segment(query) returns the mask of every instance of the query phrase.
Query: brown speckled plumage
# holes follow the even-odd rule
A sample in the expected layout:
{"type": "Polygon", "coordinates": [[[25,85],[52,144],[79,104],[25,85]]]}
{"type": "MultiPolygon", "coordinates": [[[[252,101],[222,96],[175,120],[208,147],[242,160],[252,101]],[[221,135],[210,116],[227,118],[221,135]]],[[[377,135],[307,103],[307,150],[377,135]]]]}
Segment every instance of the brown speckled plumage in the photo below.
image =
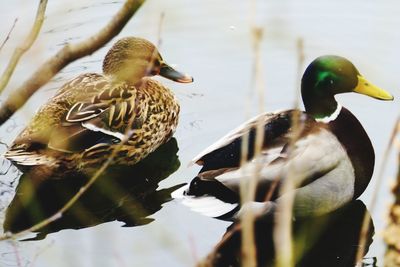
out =
{"type": "Polygon", "coordinates": [[[171,138],[177,126],[180,107],[176,98],[170,90],[159,82],[146,76],[158,74],[170,79],[180,82],[192,82],[191,77],[175,71],[164,62],[153,44],[143,39],[132,37],[119,40],[110,50],[106,56],[103,65],[104,75],[93,73],[82,74],[67,83],[39,110],[30,123],[17,138],[5,156],[20,166],[33,166],[37,165],[54,166],[64,165],[68,168],[80,169],[102,163],[108,158],[115,147],[119,146],[113,162],[120,164],[135,164],[171,138]]]}

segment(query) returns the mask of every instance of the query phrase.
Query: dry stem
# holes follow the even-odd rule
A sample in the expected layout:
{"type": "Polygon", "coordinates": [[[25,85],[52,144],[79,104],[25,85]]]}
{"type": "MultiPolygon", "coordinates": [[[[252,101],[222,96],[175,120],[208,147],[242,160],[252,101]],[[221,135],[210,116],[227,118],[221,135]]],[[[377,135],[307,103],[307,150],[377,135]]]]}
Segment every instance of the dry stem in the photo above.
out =
{"type": "MultiPolygon", "coordinates": [[[[399,242],[399,235],[398,235],[400,227],[399,221],[400,215],[399,209],[400,197],[399,191],[400,185],[400,148],[398,139],[394,139],[393,144],[397,147],[398,157],[398,162],[399,166],[397,176],[396,183],[392,190],[394,197],[393,203],[390,208],[389,215],[389,222],[384,231],[384,240],[386,244],[386,251],[384,259],[384,266],[398,266],[400,262],[400,256],[399,249],[400,251],[399,242]]],[[[400,115],[395,126],[398,135],[400,132],[400,115]]]]}
{"type": "Polygon", "coordinates": [[[127,0],[123,6],[107,25],[96,34],[77,44],[67,44],[62,49],[49,59],[20,87],[15,90],[0,107],[0,125],[9,119],[29,98],[33,94],[42,86],[48,82],[53,77],[64,67],[75,60],[91,54],[103,46],[121,31],[126,24],[142,4],[145,0],[127,0]]]}
{"type": "MultiPolygon", "coordinates": [[[[16,48],[11,58],[9,63],[0,80],[0,94],[7,85],[20,59],[26,51],[30,49],[34,42],[36,40],[42,26],[44,20],[45,12],[47,4],[47,0],[40,0],[34,24],[29,34],[22,44],[16,48]]],[[[15,26],[15,21],[14,24],[15,26]]]]}
{"type": "MultiPolygon", "coordinates": [[[[254,167],[248,170],[245,167],[243,171],[245,173],[250,171],[250,179],[241,179],[240,184],[240,194],[242,201],[242,206],[245,207],[247,203],[254,202],[257,183],[258,182],[261,168],[261,163],[257,161],[261,153],[264,137],[263,120],[261,116],[256,126],[256,137],[254,145],[254,158],[256,161],[254,167]]],[[[243,266],[251,267],[257,265],[256,258],[256,250],[254,236],[254,223],[255,215],[251,209],[247,209],[245,208],[241,216],[242,226],[242,250],[243,258],[242,262],[243,266]]],[[[263,91],[262,68],[261,64],[260,45],[262,38],[263,32],[262,28],[253,27],[253,39],[254,63],[253,72],[254,76],[252,80],[257,93],[257,96],[259,100],[259,111],[262,112],[264,104],[263,102],[264,96],[263,91]]],[[[243,138],[243,141],[241,151],[241,165],[246,164],[248,155],[249,137],[247,133],[243,138]]]]}
{"type": "Polygon", "coordinates": [[[18,19],[17,17],[14,21],[12,26],[3,42],[0,47],[0,52],[9,39],[13,30],[14,30],[16,24],[18,20],[18,19]]]}
{"type": "Polygon", "coordinates": [[[90,179],[63,207],[51,216],[46,219],[27,229],[21,231],[17,233],[6,233],[0,237],[0,241],[1,240],[15,239],[28,233],[37,231],[43,227],[60,218],[64,212],[68,210],[90,187],[112,162],[117,152],[124,143],[121,144],[115,148],[110,156],[107,160],[95,173],[90,179]]]}
{"type": "Polygon", "coordinates": [[[116,155],[123,145],[128,141],[131,134],[132,130],[130,130],[134,120],[134,117],[132,117],[129,122],[125,133],[124,138],[119,144],[115,146],[110,155],[107,159],[101,166],[92,176],[87,183],[83,186],[81,188],[62,208],[46,219],[27,229],[21,231],[17,233],[6,233],[0,237],[0,241],[3,240],[14,239],[29,233],[29,232],[33,232],[37,231],[43,227],[60,218],[64,212],[66,212],[93,184],[100,176],[112,163],[116,155]]]}
{"type": "MultiPolygon", "coordinates": [[[[295,194],[290,194],[295,190],[294,178],[297,174],[293,170],[289,170],[288,174],[282,185],[281,191],[281,195],[287,193],[287,197],[281,202],[277,213],[276,214],[276,218],[273,235],[276,252],[276,266],[280,267],[293,266],[294,264],[294,259],[292,245],[292,212],[295,194]]],[[[295,110],[298,110],[299,102],[298,103],[300,89],[299,88],[302,69],[304,62],[304,54],[303,41],[300,37],[297,42],[298,64],[296,86],[296,97],[294,105],[295,110]]],[[[293,134],[289,144],[288,150],[289,158],[290,160],[290,155],[296,141],[298,140],[301,129],[301,112],[299,111],[292,114],[292,128],[293,134]]]]}
{"type": "MultiPolygon", "coordinates": [[[[400,129],[399,130],[400,120],[400,116],[399,116],[392,131],[391,136],[387,145],[383,156],[382,161],[377,178],[376,186],[374,189],[369,207],[368,208],[370,213],[372,214],[375,208],[377,200],[377,196],[381,186],[388,159],[395,140],[395,138],[400,129]]],[[[366,212],[363,222],[361,230],[359,246],[355,260],[355,265],[362,260],[363,254],[367,242],[367,238],[369,226],[370,222],[368,214],[366,212]]]]}
{"type": "MultiPolygon", "coordinates": [[[[397,143],[398,161],[398,170],[396,182],[395,186],[391,189],[394,196],[394,201],[390,208],[389,217],[389,223],[386,227],[384,231],[384,238],[386,245],[386,251],[384,259],[384,266],[398,266],[400,262],[400,226],[400,148],[399,143],[397,143]]],[[[398,124],[398,132],[400,132],[400,124],[398,124]]],[[[398,138],[396,141],[399,142],[398,138]]]]}

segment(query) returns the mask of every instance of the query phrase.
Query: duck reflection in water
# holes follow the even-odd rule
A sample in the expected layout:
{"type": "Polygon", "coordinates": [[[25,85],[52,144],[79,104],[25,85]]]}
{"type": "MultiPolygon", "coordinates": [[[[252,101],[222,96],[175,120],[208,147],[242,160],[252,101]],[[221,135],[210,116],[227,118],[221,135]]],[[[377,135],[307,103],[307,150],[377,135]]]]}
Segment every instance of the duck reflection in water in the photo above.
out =
{"type": "MultiPolygon", "coordinates": [[[[183,185],[178,185],[168,188],[157,190],[159,182],[166,178],[178,169],[180,164],[177,154],[178,148],[176,139],[173,138],[134,166],[111,166],[102,174],[85,194],[60,218],[40,230],[36,237],[31,239],[42,239],[49,233],[65,229],[76,229],[88,227],[107,222],[116,220],[124,222],[126,227],[137,226],[147,224],[155,220],[147,217],[162,208],[162,204],[171,200],[170,193],[183,185]]],[[[39,179],[30,176],[36,175],[32,172],[22,174],[15,196],[7,210],[4,225],[4,231],[16,232],[27,228],[47,218],[56,212],[75,195],[84,184],[88,181],[88,177],[78,173],[68,174],[68,178],[60,172],[49,179],[39,179]]]]}
{"type": "MultiPolygon", "coordinates": [[[[292,226],[294,259],[296,267],[310,266],[321,267],[346,267],[355,266],[355,258],[360,246],[360,233],[363,220],[366,214],[369,220],[369,228],[366,234],[366,245],[362,255],[366,254],[372,241],[374,230],[372,219],[367,210],[363,202],[356,200],[333,212],[322,216],[310,217],[304,217],[293,222],[292,226]]],[[[230,226],[220,242],[216,245],[214,249],[208,256],[206,260],[209,266],[241,266],[241,254],[242,226],[239,221],[230,226]]],[[[274,266],[275,262],[275,252],[273,239],[274,223],[273,215],[269,214],[257,218],[255,222],[255,226],[254,230],[257,253],[257,266],[274,266]]]]}

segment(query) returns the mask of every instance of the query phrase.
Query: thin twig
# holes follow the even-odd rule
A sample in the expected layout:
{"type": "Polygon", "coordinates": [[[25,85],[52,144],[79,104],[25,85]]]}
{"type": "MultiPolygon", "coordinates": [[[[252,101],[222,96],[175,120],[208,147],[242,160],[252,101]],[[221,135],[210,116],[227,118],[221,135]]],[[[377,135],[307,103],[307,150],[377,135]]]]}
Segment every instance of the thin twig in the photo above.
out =
{"type": "MultiPolygon", "coordinates": [[[[292,246],[292,213],[295,195],[290,192],[294,191],[296,186],[295,182],[297,174],[294,172],[293,168],[290,168],[287,176],[282,185],[280,195],[287,193],[287,197],[283,199],[276,214],[276,218],[273,235],[276,254],[276,266],[280,267],[293,266],[294,264],[294,256],[292,246]]],[[[292,126],[293,132],[291,140],[289,142],[288,150],[289,160],[290,160],[293,148],[300,135],[301,130],[301,114],[299,110],[299,94],[300,80],[302,69],[304,62],[304,54],[303,41],[300,37],[297,42],[297,48],[298,62],[296,86],[296,98],[294,104],[295,111],[292,116],[292,126]]]]}
{"type": "MultiPolygon", "coordinates": [[[[62,208],[46,219],[27,229],[21,231],[17,233],[7,233],[1,236],[0,235],[0,240],[14,239],[29,233],[37,231],[45,226],[58,219],[87,191],[100,176],[112,163],[114,159],[118,152],[121,148],[129,139],[132,133],[131,127],[135,117],[131,117],[127,126],[125,134],[123,140],[119,144],[115,146],[110,155],[107,159],[100,167],[92,176],[89,180],[62,208]]],[[[126,12],[131,12],[132,14],[128,19],[132,16],[141,5],[142,4],[133,5],[137,2],[128,0],[123,7],[111,21],[120,20],[116,17],[126,15],[126,12]],[[133,13],[127,9],[134,9],[133,13]],[[128,2],[130,4],[127,6],[128,2]]]]}
{"type": "MultiPolygon", "coordinates": [[[[256,159],[260,158],[264,137],[263,117],[261,116],[257,122],[256,127],[256,138],[254,144],[254,155],[255,163],[250,165],[246,164],[248,156],[249,137],[247,133],[244,137],[241,150],[241,166],[246,163],[244,170],[243,170],[245,177],[250,177],[250,179],[241,179],[240,184],[240,195],[244,209],[241,217],[242,229],[242,265],[246,267],[257,266],[256,257],[256,249],[254,235],[254,225],[255,215],[252,209],[247,209],[246,204],[254,201],[255,199],[256,188],[262,166],[261,162],[256,159]],[[256,167],[254,168],[247,169],[248,166],[256,167]],[[247,174],[246,172],[252,172],[247,174]]],[[[260,46],[263,35],[263,29],[254,25],[252,29],[254,59],[253,66],[253,86],[257,94],[257,97],[259,101],[259,113],[263,113],[264,103],[264,83],[262,77],[262,71],[260,50],[260,46]]]]}
{"type": "MultiPolygon", "coordinates": [[[[162,42],[161,33],[162,35],[162,27],[164,19],[164,13],[161,13],[160,16],[159,25],[158,23],[157,40],[157,47],[158,49],[155,49],[153,50],[150,62],[153,62],[157,59],[158,53],[159,50],[161,46],[162,42]]],[[[151,72],[152,64],[153,63],[149,63],[147,67],[147,72],[149,73],[151,72]]]]}
{"type": "Polygon", "coordinates": [[[123,140],[119,144],[115,146],[110,155],[107,159],[93,175],[85,185],[81,187],[79,191],[60,209],[52,215],[44,220],[27,229],[21,231],[17,233],[6,233],[0,237],[0,241],[3,240],[14,239],[27,234],[31,232],[35,232],[53,222],[62,217],[63,213],[65,213],[96,181],[100,176],[112,163],[115,157],[122,147],[129,139],[132,133],[131,127],[135,118],[132,116],[129,121],[123,140]]]}
{"type": "MultiPolygon", "coordinates": [[[[383,266],[398,266],[400,261],[399,247],[400,241],[400,237],[398,234],[400,227],[400,215],[399,211],[400,205],[400,140],[396,139],[394,143],[396,147],[397,151],[397,159],[398,167],[397,176],[395,184],[392,189],[392,193],[394,197],[393,203],[390,208],[389,213],[389,222],[384,231],[384,240],[386,244],[386,249],[383,266]]],[[[400,121],[398,127],[398,133],[400,133],[400,121]]]]}
{"type": "Polygon", "coordinates": [[[160,15],[159,26],[158,24],[157,40],[158,38],[157,42],[157,46],[159,49],[162,45],[162,37],[161,39],[162,31],[162,27],[164,23],[165,15],[165,14],[163,11],[160,15]]]}
{"type": "Polygon", "coordinates": [[[118,148],[124,144],[122,143],[117,147],[115,148],[110,156],[95,173],[90,179],[63,207],[51,216],[29,228],[16,233],[5,233],[4,235],[0,236],[0,240],[16,239],[17,238],[25,235],[31,232],[39,231],[38,230],[62,217],[62,214],[68,210],[91,186],[97,179],[106,169],[112,162],[117,152],[117,148],[118,148]]]}
{"type": "MultiPolygon", "coordinates": [[[[249,267],[257,266],[256,248],[254,234],[254,225],[255,215],[252,209],[246,208],[246,205],[254,201],[257,183],[259,179],[261,168],[261,163],[257,160],[261,154],[261,150],[264,138],[263,123],[263,119],[262,115],[256,125],[256,138],[254,144],[254,154],[255,164],[246,164],[248,161],[249,133],[244,135],[241,147],[241,159],[240,166],[244,165],[243,174],[246,177],[250,177],[250,179],[240,179],[240,192],[241,204],[244,208],[241,215],[242,233],[242,241],[241,245],[242,255],[242,266],[249,267]]],[[[262,113],[264,106],[264,89],[262,75],[262,71],[260,51],[260,46],[263,36],[263,29],[257,26],[253,19],[256,13],[256,1],[251,1],[251,24],[253,47],[253,74],[251,87],[256,93],[257,98],[259,101],[259,113],[262,113]]]]}
{"type": "MultiPolygon", "coordinates": [[[[390,138],[385,150],[379,170],[377,177],[376,185],[372,194],[371,201],[368,208],[371,215],[375,208],[377,201],[377,197],[381,187],[384,174],[387,165],[388,159],[396,137],[400,130],[400,116],[399,116],[392,131],[390,138]]],[[[367,241],[368,231],[370,224],[369,214],[367,212],[364,217],[363,222],[360,233],[360,237],[359,246],[355,260],[355,265],[362,260],[362,259],[367,241]]]]}
{"type": "Polygon", "coordinates": [[[62,49],[40,66],[36,72],[20,87],[15,90],[0,107],[0,125],[10,118],[29,98],[34,93],[42,86],[44,85],[62,69],[70,63],[77,59],[91,54],[103,46],[121,31],[133,15],[135,13],[145,0],[127,0],[123,6],[107,25],[96,34],[76,44],[66,44],[62,49]]]}
{"type": "Polygon", "coordinates": [[[7,67],[3,73],[0,79],[0,94],[7,85],[20,59],[26,51],[28,51],[35,41],[40,31],[45,17],[45,13],[47,4],[47,0],[40,0],[38,9],[36,15],[35,21],[31,30],[29,34],[19,47],[16,48],[13,54],[7,67]]]}
{"type": "Polygon", "coordinates": [[[18,267],[22,267],[21,259],[19,250],[18,249],[16,244],[14,243],[16,242],[12,242],[11,244],[13,248],[15,254],[16,262],[18,267]]]}
{"type": "Polygon", "coordinates": [[[0,51],[1,51],[6,43],[9,39],[11,35],[11,34],[15,27],[18,20],[18,19],[17,17],[14,21],[12,26],[7,35],[5,39],[1,45],[0,47],[0,51]]]}

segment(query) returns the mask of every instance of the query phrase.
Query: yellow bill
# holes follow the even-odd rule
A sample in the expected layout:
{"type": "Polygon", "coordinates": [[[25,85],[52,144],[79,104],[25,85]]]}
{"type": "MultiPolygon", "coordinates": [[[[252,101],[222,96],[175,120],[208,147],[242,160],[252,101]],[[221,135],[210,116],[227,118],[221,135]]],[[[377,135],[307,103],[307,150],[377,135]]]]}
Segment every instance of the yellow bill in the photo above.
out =
{"type": "Polygon", "coordinates": [[[378,87],[371,83],[362,76],[358,74],[358,83],[355,89],[354,88],[354,92],[361,94],[363,94],[377,99],[384,100],[393,100],[394,98],[391,94],[384,90],[378,87]]]}

